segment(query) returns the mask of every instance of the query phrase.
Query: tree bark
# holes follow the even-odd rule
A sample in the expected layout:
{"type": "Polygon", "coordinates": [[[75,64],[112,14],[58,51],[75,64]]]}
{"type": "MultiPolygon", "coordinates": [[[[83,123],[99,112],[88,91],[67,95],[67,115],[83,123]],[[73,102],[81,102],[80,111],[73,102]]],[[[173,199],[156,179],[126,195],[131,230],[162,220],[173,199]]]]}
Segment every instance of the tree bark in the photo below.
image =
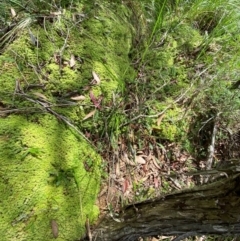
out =
{"type": "Polygon", "coordinates": [[[146,237],[159,235],[176,236],[193,236],[206,234],[229,235],[240,235],[240,172],[229,177],[203,186],[199,186],[192,189],[170,194],[160,198],[130,205],[124,209],[118,218],[107,217],[93,230],[93,240],[102,241],[118,241],[137,240],[138,237],[146,237]]]}

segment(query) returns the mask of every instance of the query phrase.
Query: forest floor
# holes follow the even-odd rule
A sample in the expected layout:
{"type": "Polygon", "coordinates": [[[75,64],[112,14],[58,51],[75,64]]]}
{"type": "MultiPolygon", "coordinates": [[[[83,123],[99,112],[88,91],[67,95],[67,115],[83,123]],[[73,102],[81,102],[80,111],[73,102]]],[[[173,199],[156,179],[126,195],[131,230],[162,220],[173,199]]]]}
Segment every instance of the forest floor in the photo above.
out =
{"type": "MultiPolygon", "coordinates": [[[[230,106],[239,106],[239,101],[235,98],[240,92],[231,87],[239,83],[231,77],[238,67],[234,66],[227,70],[223,66],[220,59],[225,55],[226,43],[224,39],[228,33],[221,33],[219,38],[220,29],[228,25],[228,19],[223,23],[215,22],[219,12],[205,21],[204,10],[200,11],[189,21],[184,21],[185,16],[181,16],[185,11],[184,4],[174,9],[179,14],[176,18],[170,17],[174,11],[165,15],[161,31],[157,32],[165,36],[159,39],[157,37],[152,40],[153,44],[146,50],[146,55],[151,59],[147,59],[135,53],[133,64],[138,74],[134,88],[130,87],[127,93],[131,97],[122,103],[123,111],[131,108],[135,115],[129,117],[127,130],[116,136],[114,145],[110,144],[106,138],[105,142],[109,144],[104,149],[102,155],[107,164],[105,170],[107,177],[103,180],[97,203],[101,210],[101,214],[110,213],[116,216],[125,205],[161,196],[173,191],[185,189],[211,181],[204,172],[216,168],[226,162],[239,158],[240,136],[238,121],[239,113],[238,109],[232,110],[231,114],[227,114],[230,106]],[[156,100],[167,103],[170,97],[175,102],[175,106],[169,108],[174,110],[177,105],[186,115],[177,114],[181,123],[183,119],[189,124],[187,128],[183,127],[186,123],[175,124],[171,127],[177,127],[177,131],[188,132],[187,136],[182,134],[172,137],[170,127],[165,134],[157,127],[166,125],[171,114],[167,111],[157,115],[153,124],[143,112],[147,109],[151,111],[155,108],[144,103],[156,100]],[[165,53],[168,59],[173,55],[174,66],[167,64],[160,68],[160,73],[165,77],[163,72],[166,71],[170,82],[162,82],[159,87],[156,82],[152,83],[151,75],[158,70],[147,63],[155,60],[152,54],[155,50],[165,53]],[[183,91],[191,85],[185,85],[185,76],[189,79],[194,81],[194,91],[185,97],[183,91]],[[199,36],[203,37],[199,43],[193,37],[195,33],[188,29],[195,23],[194,32],[197,28],[199,36]],[[175,20],[181,22],[174,26],[174,30],[177,37],[173,34],[171,27],[167,28],[167,24],[171,25],[175,20]],[[230,101],[225,102],[225,97],[229,94],[236,96],[230,101]],[[176,40],[178,46],[174,50],[170,50],[174,44],[172,37],[176,40]],[[170,72],[174,69],[179,72],[176,76],[170,72]],[[182,27],[186,30],[180,38],[182,27]],[[178,91],[174,90],[173,85],[177,85],[178,91]],[[193,46],[185,49],[185,44],[193,46]],[[184,97],[179,103],[175,100],[184,97]],[[204,37],[209,36],[209,43],[204,37]],[[205,87],[198,83],[203,81],[205,87]],[[221,72],[227,71],[223,77],[221,72]],[[141,85],[148,86],[141,89],[141,85]],[[146,96],[142,97],[142,90],[146,96]],[[154,91],[161,89],[165,91],[154,91]],[[179,43],[183,40],[184,44],[179,43]]],[[[208,240],[238,240],[233,237],[210,237],[202,236],[187,240],[195,240],[199,241],[208,240]]],[[[167,240],[173,240],[175,237],[151,237],[148,241],[167,240]]],[[[204,1],[196,1],[196,6],[192,5],[193,12],[196,11],[195,7],[203,6],[204,1]]],[[[121,123],[119,130],[126,124],[121,123]]]]}
{"type": "MultiPolygon", "coordinates": [[[[19,21],[14,9],[7,4],[0,3],[0,14],[4,16],[7,8],[11,31],[4,28],[7,20],[1,19],[0,29],[4,34],[0,47],[13,40],[17,32],[26,28],[23,37],[18,39],[23,44],[20,53],[26,51],[27,58],[16,54],[20,44],[16,45],[16,51],[11,45],[10,54],[13,59],[1,55],[3,64],[2,76],[0,93],[4,98],[0,102],[0,115],[5,118],[13,110],[7,109],[8,105],[20,114],[19,110],[35,108],[51,115],[64,122],[69,129],[73,127],[93,147],[90,152],[100,154],[103,161],[100,171],[102,178],[101,189],[96,203],[102,215],[109,214],[116,217],[122,208],[127,205],[162,196],[174,191],[190,188],[196,185],[202,185],[211,180],[207,175],[209,171],[222,165],[240,158],[240,104],[239,81],[240,51],[239,10],[240,6],[237,0],[149,1],[141,1],[120,1],[121,3],[88,3],[80,4],[76,10],[72,0],[66,17],[62,8],[50,13],[48,22],[42,15],[35,17],[37,6],[33,4],[31,17],[27,13],[23,22],[19,21]],[[34,29],[36,33],[42,33],[40,45],[31,31],[28,21],[39,22],[40,28],[34,29]],[[19,80],[7,72],[10,65],[15,67],[17,75],[22,74],[24,80],[19,80]],[[37,87],[39,92],[31,92],[39,78],[37,87]],[[21,60],[27,69],[22,71],[21,60]],[[15,97],[18,93],[20,101],[16,102],[15,97]],[[60,39],[59,43],[55,43],[52,39],[60,39]],[[61,50],[57,50],[55,45],[59,45],[61,50]],[[30,47],[27,53],[25,44],[30,47]],[[69,34],[73,28],[75,33],[69,34]],[[54,23],[56,29],[52,32],[54,23]]],[[[84,167],[87,176],[91,171],[92,159],[87,155],[80,158],[85,158],[84,167]]],[[[192,239],[197,241],[212,240],[238,240],[234,238],[210,237],[201,237],[192,239]]],[[[172,240],[175,237],[150,237],[147,241],[172,240]]],[[[60,172],[67,181],[72,179],[65,172],[61,167],[60,172]]],[[[19,13],[26,11],[25,7],[18,3],[19,13]]]]}

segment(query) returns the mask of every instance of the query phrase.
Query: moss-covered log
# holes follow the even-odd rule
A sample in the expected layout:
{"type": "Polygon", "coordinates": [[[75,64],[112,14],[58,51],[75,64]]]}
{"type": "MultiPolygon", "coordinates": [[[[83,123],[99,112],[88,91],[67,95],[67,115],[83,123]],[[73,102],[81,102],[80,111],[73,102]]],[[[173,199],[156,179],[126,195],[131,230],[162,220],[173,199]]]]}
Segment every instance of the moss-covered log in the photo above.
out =
{"type": "Polygon", "coordinates": [[[98,241],[129,241],[137,240],[138,237],[144,237],[161,235],[178,236],[193,236],[207,234],[230,235],[240,235],[240,174],[237,174],[227,179],[223,179],[210,184],[168,195],[159,199],[139,203],[126,207],[118,218],[108,217],[98,225],[94,231],[94,235],[98,241]]]}

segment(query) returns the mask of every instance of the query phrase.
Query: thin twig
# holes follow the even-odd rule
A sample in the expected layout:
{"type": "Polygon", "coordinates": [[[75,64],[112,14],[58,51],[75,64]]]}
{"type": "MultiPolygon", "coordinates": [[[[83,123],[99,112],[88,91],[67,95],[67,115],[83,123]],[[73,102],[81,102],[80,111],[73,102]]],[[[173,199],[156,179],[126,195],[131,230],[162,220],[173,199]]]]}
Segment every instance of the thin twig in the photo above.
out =
{"type": "Polygon", "coordinates": [[[11,109],[1,110],[0,112],[0,116],[2,115],[6,115],[12,113],[20,113],[29,112],[29,109],[31,109],[31,112],[38,112],[36,111],[40,109],[39,108],[33,107],[29,107],[27,108],[19,108],[11,109]]]}
{"type": "Polygon", "coordinates": [[[186,233],[181,235],[173,239],[172,241],[180,241],[191,236],[195,236],[198,234],[195,232],[188,232],[186,233]]]}
{"type": "Polygon", "coordinates": [[[87,218],[86,223],[87,234],[88,236],[89,241],[92,241],[92,235],[89,222],[89,218],[87,218]]]}
{"type": "Polygon", "coordinates": [[[93,146],[95,147],[93,143],[79,130],[76,126],[72,124],[70,120],[66,117],[58,113],[51,109],[50,103],[47,102],[34,99],[33,99],[26,94],[22,92],[23,93],[17,93],[22,96],[29,101],[35,103],[39,104],[41,106],[50,113],[52,114],[60,120],[64,122],[71,127],[81,136],[89,143],[93,146]]]}
{"type": "Polygon", "coordinates": [[[211,143],[209,147],[209,152],[208,159],[206,163],[206,170],[210,170],[212,167],[212,163],[214,154],[215,146],[215,141],[217,130],[217,126],[215,122],[213,129],[212,138],[211,143]]]}
{"type": "MultiPolygon", "coordinates": [[[[0,115],[3,114],[7,114],[5,115],[12,113],[19,113],[28,112],[32,113],[33,112],[37,112],[38,109],[39,111],[39,107],[27,107],[23,108],[19,108],[11,109],[6,109],[0,110],[0,115]]],[[[68,104],[49,104],[49,107],[63,107],[76,106],[79,104],[77,103],[70,103],[68,104]]]]}
{"type": "MultiPolygon", "coordinates": [[[[213,130],[212,134],[211,143],[209,146],[208,151],[209,151],[208,158],[206,162],[206,170],[211,170],[212,166],[213,160],[215,149],[215,142],[217,131],[218,116],[222,113],[218,113],[216,118],[215,118],[213,130]]],[[[204,183],[207,183],[209,179],[209,176],[206,176],[204,180],[204,183]]]]}

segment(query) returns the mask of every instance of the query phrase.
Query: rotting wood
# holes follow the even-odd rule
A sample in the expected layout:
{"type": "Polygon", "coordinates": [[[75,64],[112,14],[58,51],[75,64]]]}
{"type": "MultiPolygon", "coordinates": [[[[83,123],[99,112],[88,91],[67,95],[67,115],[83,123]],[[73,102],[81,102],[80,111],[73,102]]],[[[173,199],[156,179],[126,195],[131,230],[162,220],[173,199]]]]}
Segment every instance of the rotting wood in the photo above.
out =
{"type": "Polygon", "coordinates": [[[197,235],[211,234],[222,235],[240,235],[240,172],[230,177],[221,179],[213,183],[196,187],[192,189],[176,192],[157,199],[147,201],[133,204],[126,207],[122,212],[116,221],[110,217],[104,219],[98,226],[93,229],[93,240],[100,241],[120,241],[137,240],[139,236],[146,237],[159,235],[174,236],[179,236],[188,233],[193,232],[197,235]]]}

